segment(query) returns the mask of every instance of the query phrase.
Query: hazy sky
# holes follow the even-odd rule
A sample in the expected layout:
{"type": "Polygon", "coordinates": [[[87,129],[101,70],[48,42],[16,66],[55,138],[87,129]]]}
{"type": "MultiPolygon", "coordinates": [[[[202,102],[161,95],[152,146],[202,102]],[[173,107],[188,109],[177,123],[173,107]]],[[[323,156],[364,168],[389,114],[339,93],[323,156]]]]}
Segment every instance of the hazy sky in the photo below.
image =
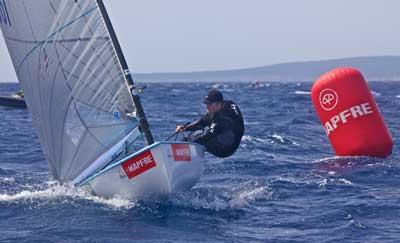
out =
{"type": "MultiPolygon", "coordinates": [[[[301,0],[197,0],[104,0],[131,70],[139,73],[158,72],[174,72],[233,69],[266,65],[285,62],[326,59],[357,56],[382,55],[400,55],[400,0],[337,0],[333,1],[301,0]]],[[[1,81],[16,80],[2,36],[0,36],[0,59],[1,81]]]]}

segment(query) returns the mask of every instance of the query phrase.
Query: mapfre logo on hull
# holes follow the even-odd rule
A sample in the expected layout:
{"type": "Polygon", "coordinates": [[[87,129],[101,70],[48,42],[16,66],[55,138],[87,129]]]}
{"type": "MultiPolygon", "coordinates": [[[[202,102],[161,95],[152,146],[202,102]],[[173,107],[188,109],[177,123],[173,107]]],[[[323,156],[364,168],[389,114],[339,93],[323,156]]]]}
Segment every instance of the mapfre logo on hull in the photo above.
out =
{"type": "Polygon", "coordinates": [[[190,148],[189,144],[174,144],[170,145],[172,146],[173,157],[175,161],[191,161],[191,155],[190,148]]]}
{"type": "Polygon", "coordinates": [[[156,167],[156,164],[154,159],[150,150],[148,150],[141,154],[128,160],[121,165],[125,173],[129,179],[131,179],[141,174],[154,167],[156,167]]]}

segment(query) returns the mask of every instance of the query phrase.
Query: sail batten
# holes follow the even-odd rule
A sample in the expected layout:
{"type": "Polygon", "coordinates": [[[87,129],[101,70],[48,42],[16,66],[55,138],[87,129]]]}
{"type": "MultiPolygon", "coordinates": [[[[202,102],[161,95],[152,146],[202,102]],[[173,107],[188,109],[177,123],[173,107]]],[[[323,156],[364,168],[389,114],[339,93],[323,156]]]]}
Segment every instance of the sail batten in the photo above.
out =
{"type": "Polygon", "coordinates": [[[0,22],[0,26],[21,86],[24,91],[27,104],[29,110],[51,172],[54,178],[60,181],[72,181],[84,174],[86,175],[95,169],[92,163],[96,162],[96,167],[108,161],[104,155],[114,156],[107,150],[120,151],[121,141],[129,134],[140,135],[138,121],[130,115],[136,113],[137,109],[127,85],[126,73],[114,48],[115,43],[109,31],[109,19],[104,16],[99,6],[99,1],[93,0],[78,1],[64,0],[0,0],[7,8],[12,20],[7,23],[0,22]]]}

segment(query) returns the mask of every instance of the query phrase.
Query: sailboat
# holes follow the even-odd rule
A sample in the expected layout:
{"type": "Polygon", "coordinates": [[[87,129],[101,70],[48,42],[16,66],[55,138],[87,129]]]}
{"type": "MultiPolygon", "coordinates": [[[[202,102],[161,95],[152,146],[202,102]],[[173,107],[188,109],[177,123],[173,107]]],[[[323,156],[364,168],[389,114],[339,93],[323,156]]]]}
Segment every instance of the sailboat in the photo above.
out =
{"type": "Polygon", "coordinates": [[[30,113],[52,176],[61,183],[69,183],[82,187],[88,187],[99,196],[108,198],[116,196],[134,200],[144,200],[158,198],[166,198],[173,193],[191,188],[197,183],[204,171],[204,147],[195,143],[187,142],[167,141],[155,142],[140,99],[137,86],[134,82],[106,9],[103,0],[0,0],[0,25],[30,113]],[[145,145],[139,149],[135,149],[135,143],[143,139],[145,145]]]}
{"type": "Polygon", "coordinates": [[[26,104],[24,98],[23,92],[20,89],[19,91],[9,96],[0,96],[0,106],[10,107],[17,108],[26,108],[26,104]]]}

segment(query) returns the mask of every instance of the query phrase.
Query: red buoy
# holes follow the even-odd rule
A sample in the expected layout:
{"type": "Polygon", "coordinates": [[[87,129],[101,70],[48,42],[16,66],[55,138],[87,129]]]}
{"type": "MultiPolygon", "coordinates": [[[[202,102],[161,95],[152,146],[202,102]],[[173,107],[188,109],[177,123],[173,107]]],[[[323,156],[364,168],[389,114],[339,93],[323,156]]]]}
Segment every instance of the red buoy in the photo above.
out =
{"type": "Polygon", "coordinates": [[[357,69],[345,67],[347,68],[338,68],[326,73],[316,80],[311,90],[312,101],[328,137],[337,156],[372,156],[385,158],[392,153],[393,143],[391,136],[387,128],[374,99],[362,74],[357,69]]]}

